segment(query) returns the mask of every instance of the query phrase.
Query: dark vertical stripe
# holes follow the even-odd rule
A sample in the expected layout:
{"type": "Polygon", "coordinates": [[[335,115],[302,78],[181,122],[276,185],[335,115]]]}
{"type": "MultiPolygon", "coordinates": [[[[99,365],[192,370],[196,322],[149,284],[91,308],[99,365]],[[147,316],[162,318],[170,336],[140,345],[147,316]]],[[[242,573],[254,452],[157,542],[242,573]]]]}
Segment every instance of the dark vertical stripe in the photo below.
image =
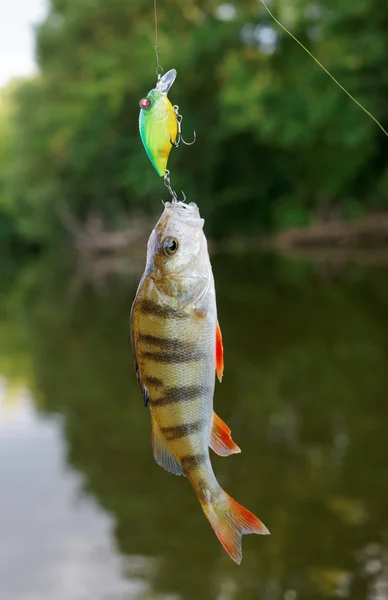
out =
{"type": "Polygon", "coordinates": [[[184,386],[170,387],[165,390],[162,396],[155,398],[151,399],[151,404],[157,407],[161,406],[165,406],[176,403],[190,401],[202,397],[207,393],[209,388],[200,385],[198,386],[192,385],[194,386],[184,386]]]}
{"type": "Polygon", "coordinates": [[[181,364],[185,363],[198,361],[206,357],[206,356],[203,352],[198,350],[193,351],[171,352],[165,352],[141,351],[143,358],[148,359],[154,362],[168,364],[181,364]]]}
{"type": "Polygon", "coordinates": [[[177,440],[190,435],[199,431],[203,423],[202,419],[197,421],[193,422],[175,426],[165,427],[160,427],[161,431],[169,441],[177,440]]]}
{"type": "Polygon", "coordinates": [[[188,317],[188,314],[170,307],[160,305],[153,301],[148,299],[140,301],[139,310],[144,314],[166,318],[179,319],[183,319],[188,317]]]}
{"type": "Polygon", "coordinates": [[[189,455],[187,455],[181,458],[182,465],[184,466],[185,470],[191,470],[199,467],[205,463],[208,457],[204,454],[200,453],[199,454],[189,455]]]}
{"type": "Polygon", "coordinates": [[[163,387],[163,381],[160,379],[155,377],[149,376],[150,377],[145,377],[144,382],[147,385],[151,387],[158,388],[163,387]]]}
{"type": "Polygon", "coordinates": [[[151,335],[144,334],[140,334],[138,340],[142,343],[147,346],[153,346],[166,352],[179,353],[188,353],[193,354],[198,351],[197,345],[183,340],[158,337],[151,335]]]}

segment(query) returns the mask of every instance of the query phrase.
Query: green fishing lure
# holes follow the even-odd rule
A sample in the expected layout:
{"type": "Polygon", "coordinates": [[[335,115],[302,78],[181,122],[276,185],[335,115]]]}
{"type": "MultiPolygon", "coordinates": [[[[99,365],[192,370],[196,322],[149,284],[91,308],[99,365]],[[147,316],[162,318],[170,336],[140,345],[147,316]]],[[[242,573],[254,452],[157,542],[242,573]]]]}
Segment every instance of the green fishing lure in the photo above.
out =
{"type": "Polygon", "coordinates": [[[190,143],[184,141],[181,134],[181,128],[182,116],[180,115],[178,106],[173,106],[167,96],[170,89],[175,80],[177,73],[175,69],[171,69],[166,74],[159,78],[155,88],[150,91],[147,96],[140,101],[139,128],[141,139],[146,152],[151,162],[160,177],[164,177],[166,173],[168,159],[172,146],[179,146],[181,141],[188,145],[194,143],[195,139],[190,143]]]}

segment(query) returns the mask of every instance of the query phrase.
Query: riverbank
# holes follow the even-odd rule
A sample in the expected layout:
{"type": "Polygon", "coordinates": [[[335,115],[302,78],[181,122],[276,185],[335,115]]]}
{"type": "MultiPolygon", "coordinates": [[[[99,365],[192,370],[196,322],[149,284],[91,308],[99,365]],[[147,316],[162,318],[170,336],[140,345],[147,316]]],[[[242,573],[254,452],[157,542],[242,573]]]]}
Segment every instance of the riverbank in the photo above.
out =
{"type": "Polygon", "coordinates": [[[313,260],[319,262],[356,262],[366,264],[388,264],[388,213],[379,213],[348,221],[339,221],[317,222],[306,227],[294,228],[277,232],[271,235],[247,239],[242,238],[226,240],[219,242],[210,242],[211,249],[217,252],[222,251],[244,252],[248,250],[256,250],[260,249],[272,251],[294,258],[313,260]]]}
{"type": "MultiPolygon", "coordinates": [[[[388,213],[379,213],[348,221],[338,221],[316,222],[308,226],[280,231],[270,235],[247,238],[242,237],[219,240],[209,240],[209,249],[212,254],[225,253],[242,253],[260,250],[274,252],[292,258],[320,263],[342,264],[351,262],[359,264],[388,265],[388,213]]],[[[104,272],[109,271],[114,263],[113,271],[119,266],[119,270],[127,272],[129,265],[131,271],[141,268],[144,263],[144,250],[154,222],[139,218],[127,219],[121,230],[115,231],[109,230],[101,217],[93,215],[83,225],[67,219],[66,228],[72,239],[73,246],[84,271],[89,272],[96,270],[96,264],[101,265],[97,270],[104,272]]]]}

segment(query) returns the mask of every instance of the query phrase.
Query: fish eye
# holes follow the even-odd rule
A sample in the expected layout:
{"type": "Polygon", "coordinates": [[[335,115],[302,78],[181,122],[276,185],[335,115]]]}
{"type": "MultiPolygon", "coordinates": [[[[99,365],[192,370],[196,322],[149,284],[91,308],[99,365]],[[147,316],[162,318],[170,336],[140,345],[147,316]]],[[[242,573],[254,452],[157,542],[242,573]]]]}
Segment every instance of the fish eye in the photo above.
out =
{"type": "Polygon", "coordinates": [[[172,237],[169,237],[164,240],[163,245],[163,249],[166,255],[170,256],[176,253],[177,250],[179,245],[177,239],[172,237]]]}
{"type": "Polygon", "coordinates": [[[151,99],[147,97],[146,97],[142,99],[141,100],[139,103],[140,107],[144,109],[149,109],[152,103],[151,99]]]}

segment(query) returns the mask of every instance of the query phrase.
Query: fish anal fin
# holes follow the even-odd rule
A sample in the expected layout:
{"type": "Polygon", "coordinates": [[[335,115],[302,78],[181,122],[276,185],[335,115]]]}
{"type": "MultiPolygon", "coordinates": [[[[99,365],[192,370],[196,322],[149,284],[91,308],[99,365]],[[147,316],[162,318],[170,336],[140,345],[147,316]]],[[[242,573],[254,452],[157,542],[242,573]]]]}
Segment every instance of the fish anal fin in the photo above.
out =
{"type": "Polygon", "coordinates": [[[152,418],[152,444],[154,457],[157,464],[169,472],[178,475],[185,475],[185,472],[181,464],[172,454],[166,445],[166,441],[161,433],[157,424],[152,418]]]}
{"type": "Polygon", "coordinates": [[[213,418],[210,441],[209,445],[215,453],[221,456],[228,456],[231,454],[236,454],[241,452],[241,449],[233,442],[230,429],[222,419],[213,411],[213,418]]]}
{"type": "Polygon", "coordinates": [[[223,345],[221,329],[217,320],[216,331],[216,367],[217,377],[221,383],[223,375],[224,368],[223,345]]]}

